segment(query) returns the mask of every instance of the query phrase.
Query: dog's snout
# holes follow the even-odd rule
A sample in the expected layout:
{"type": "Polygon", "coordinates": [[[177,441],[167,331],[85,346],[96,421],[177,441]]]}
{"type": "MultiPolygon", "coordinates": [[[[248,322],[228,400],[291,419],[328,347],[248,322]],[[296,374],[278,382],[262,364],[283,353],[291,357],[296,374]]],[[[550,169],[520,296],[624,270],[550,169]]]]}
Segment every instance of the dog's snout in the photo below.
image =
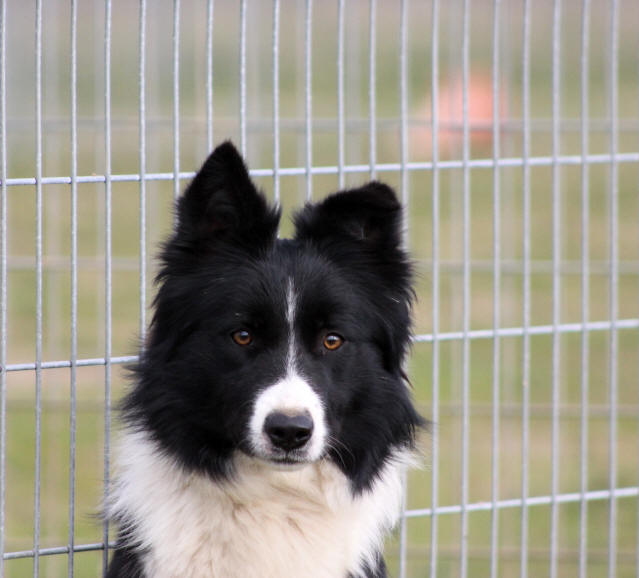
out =
{"type": "Polygon", "coordinates": [[[273,445],[278,448],[288,452],[303,447],[310,439],[313,432],[313,421],[310,415],[306,412],[299,414],[290,415],[282,412],[274,412],[268,415],[264,423],[264,431],[273,445]]]}

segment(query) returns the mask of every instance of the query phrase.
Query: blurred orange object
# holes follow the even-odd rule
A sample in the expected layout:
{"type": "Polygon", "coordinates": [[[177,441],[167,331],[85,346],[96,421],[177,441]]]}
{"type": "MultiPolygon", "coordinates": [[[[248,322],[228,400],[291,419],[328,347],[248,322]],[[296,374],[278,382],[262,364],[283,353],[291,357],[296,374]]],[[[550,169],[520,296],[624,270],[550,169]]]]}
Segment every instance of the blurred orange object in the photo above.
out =
{"type": "MultiPolygon", "coordinates": [[[[448,156],[455,151],[460,151],[463,143],[463,78],[459,76],[453,79],[440,82],[438,97],[438,143],[441,156],[448,156]]],[[[471,145],[490,147],[493,139],[493,93],[492,78],[489,73],[475,72],[468,79],[468,122],[471,145]]],[[[430,126],[416,126],[411,130],[410,139],[411,150],[414,156],[432,156],[432,134],[430,126]]],[[[432,102],[430,94],[416,112],[416,118],[432,122],[432,102]]],[[[506,118],[506,94],[500,81],[498,90],[499,122],[506,118]]]]}

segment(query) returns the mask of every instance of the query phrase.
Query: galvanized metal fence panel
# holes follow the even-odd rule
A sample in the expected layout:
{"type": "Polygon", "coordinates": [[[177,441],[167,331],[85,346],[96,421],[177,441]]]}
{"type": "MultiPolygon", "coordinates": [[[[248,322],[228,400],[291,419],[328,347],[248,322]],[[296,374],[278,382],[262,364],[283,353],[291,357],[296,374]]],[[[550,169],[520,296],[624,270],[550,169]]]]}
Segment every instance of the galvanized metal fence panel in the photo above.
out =
{"type": "Polygon", "coordinates": [[[37,0],[32,4],[1,1],[0,19],[0,576],[95,576],[106,569],[114,528],[85,520],[108,496],[115,403],[124,389],[122,367],[135,360],[130,334],[144,342],[150,302],[154,244],[171,225],[170,205],[218,139],[233,137],[249,161],[253,175],[287,211],[326,192],[374,177],[394,183],[405,205],[405,242],[415,255],[418,272],[417,328],[411,366],[418,404],[435,425],[425,443],[428,468],[408,477],[405,515],[387,552],[393,576],[639,576],[639,364],[635,363],[639,333],[639,243],[636,238],[639,162],[639,8],[632,0],[515,2],[337,0],[333,2],[221,0],[119,3],[108,0],[37,0]]]}

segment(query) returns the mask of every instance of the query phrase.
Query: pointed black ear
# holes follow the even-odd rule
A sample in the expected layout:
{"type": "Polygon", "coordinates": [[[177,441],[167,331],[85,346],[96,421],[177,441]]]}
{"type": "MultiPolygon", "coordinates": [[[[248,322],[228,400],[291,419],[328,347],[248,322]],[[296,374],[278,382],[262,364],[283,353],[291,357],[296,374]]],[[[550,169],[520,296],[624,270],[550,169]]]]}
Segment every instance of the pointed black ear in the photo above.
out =
{"type": "Polygon", "coordinates": [[[181,248],[193,250],[205,250],[219,242],[230,241],[239,246],[247,248],[262,247],[275,239],[280,216],[279,210],[269,206],[261,192],[257,190],[250,178],[242,157],[230,141],[226,141],[215,149],[208,158],[178,202],[178,223],[175,240],[181,248]]]}
{"type": "Polygon", "coordinates": [[[399,249],[401,242],[402,212],[401,207],[393,190],[385,184],[373,181],[359,188],[333,194],[317,205],[308,205],[296,216],[295,221],[298,240],[308,240],[319,245],[330,245],[336,242],[350,242],[365,250],[394,252],[399,249]]]}
{"type": "Polygon", "coordinates": [[[371,182],[361,187],[336,193],[317,204],[309,204],[296,215],[296,240],[314,246],[320,253],[349,271],[359,271],[359,279],[367,279],[375,286],[380,282],[406,303],[412,300],[412,268],[408,257],[402,248],[402,208],[393,190],[381,182],[371,182]]]}
{"type": "Polygon", "coordinates": [[[378,182],[372,182],[359,188],[333,194],[318,204],[306,206],[296,217],[296,240],[314,248],[320,255],[338,266],[343,277],[351,283],[359,298],[365,300],[372,316],[377,317],[380,329],[375,338],[380,345],[387,367],[401,376],[401,362],[408,347],[411,323],[410,309],[415,294],[412,288],[412,267],[408,256],[402,248],[402,207],[392,189],[386,185],[378,182]]]}

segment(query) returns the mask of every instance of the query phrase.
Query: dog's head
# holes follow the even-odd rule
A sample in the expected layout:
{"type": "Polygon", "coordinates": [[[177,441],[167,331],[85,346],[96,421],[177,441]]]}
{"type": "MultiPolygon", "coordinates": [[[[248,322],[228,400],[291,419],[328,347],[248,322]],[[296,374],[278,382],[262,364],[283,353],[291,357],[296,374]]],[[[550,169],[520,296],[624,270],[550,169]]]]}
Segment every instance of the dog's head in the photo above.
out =
{"type": "Polygon", "coordinates": [[[393,451],[412,445],[415,429],[422,423],[411,402],[401,366],[410,340],[411,270],[401,246],[401,207],[389,186],[374,182],[356,189],[333,194],[320,203],[307,205],[295,217],[296,233],[292,240],[278,240],[279,211],[269,206],[251,180],[241,157],[231,143],[222,144],[212,153],[178,203],[176,231],[164,247],[153,321],[149,338],[137,368],[138,382],[125,402],[125,416],[132,425],[148,430],[164,450],[185,467],[219,477],[232,474],[233,455],[238,451],[280,467],[294,467],[329,458],[351,479],[356,490],[368,486],[393,451]]]}

